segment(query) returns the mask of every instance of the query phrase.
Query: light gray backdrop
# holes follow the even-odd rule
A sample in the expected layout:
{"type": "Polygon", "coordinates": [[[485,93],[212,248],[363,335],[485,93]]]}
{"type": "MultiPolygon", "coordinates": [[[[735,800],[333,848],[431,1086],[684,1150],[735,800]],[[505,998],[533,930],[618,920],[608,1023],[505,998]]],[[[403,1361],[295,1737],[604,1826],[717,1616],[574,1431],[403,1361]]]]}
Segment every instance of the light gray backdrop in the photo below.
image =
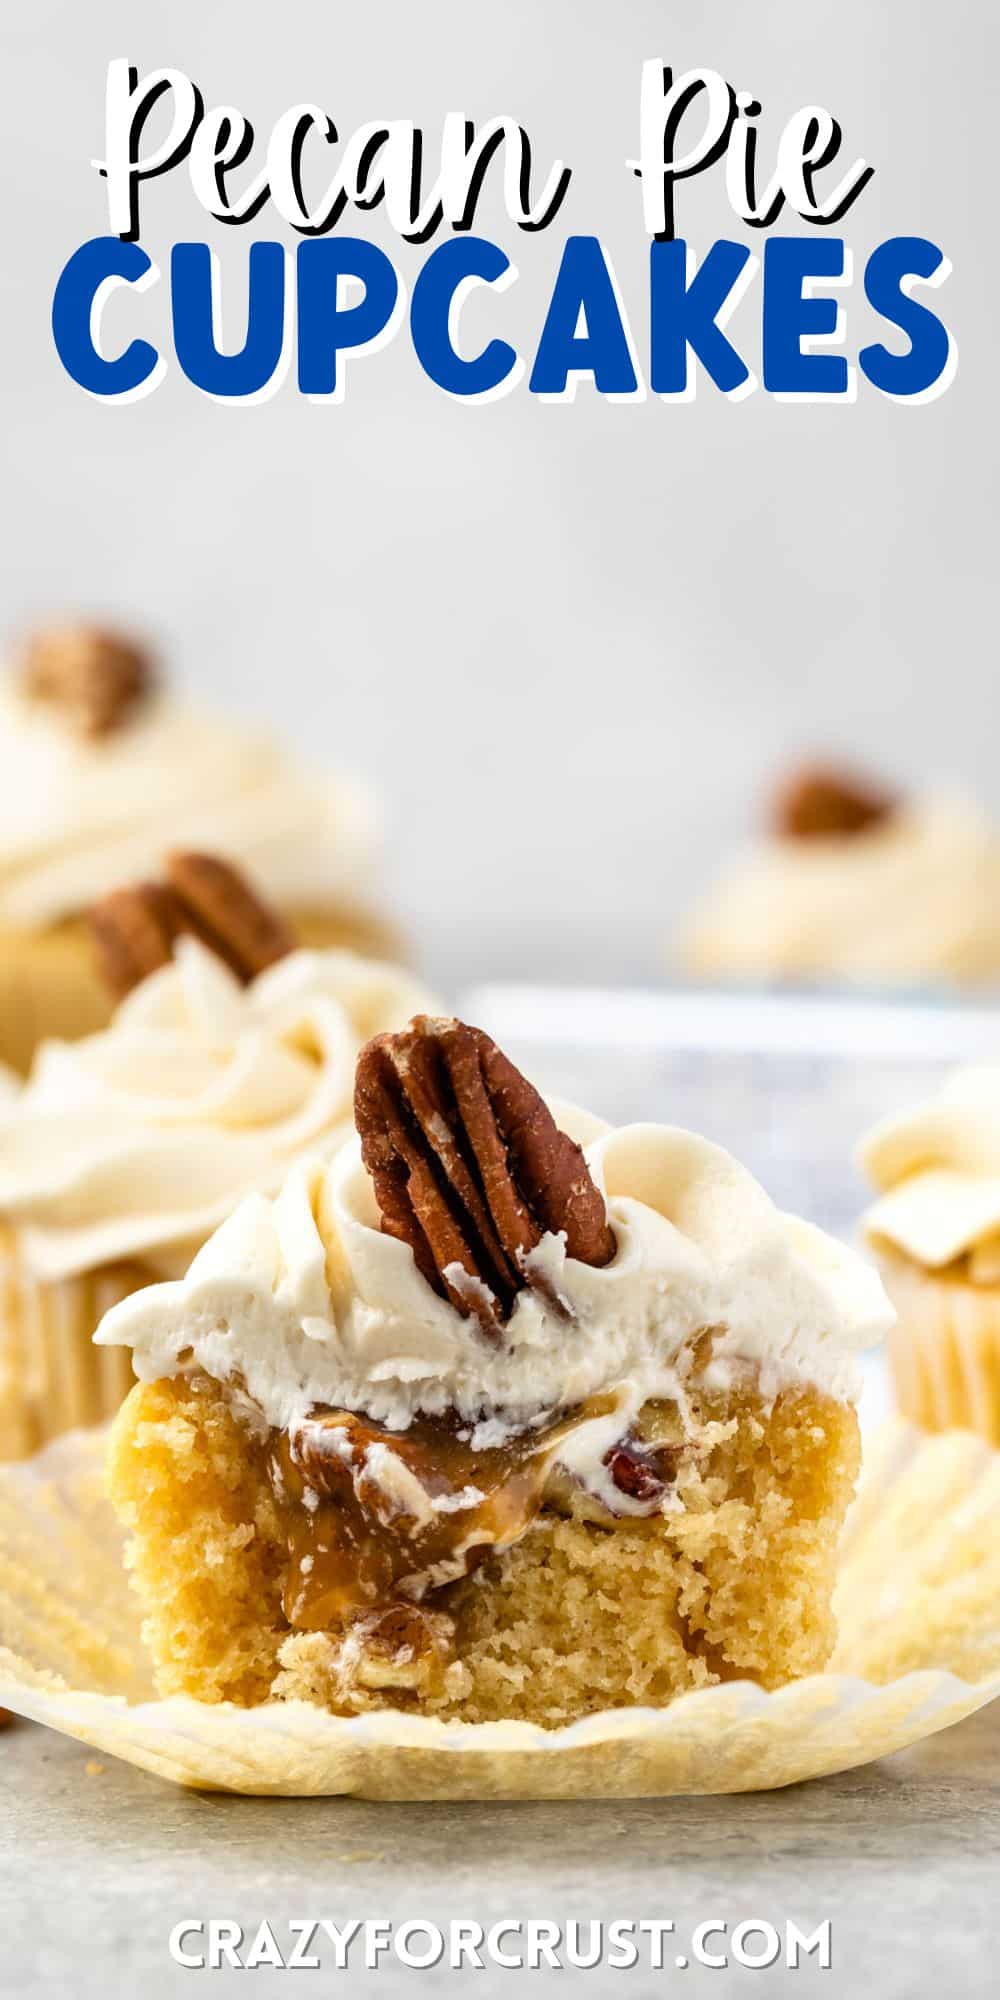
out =
{"type": "MultiPolygon", "coordinates": [[[[362,766],[389,798],[394,891],[440,972],[622,972],[652,967],[672,920],[751,813],[761,778],[800,745],[853,749],[905,781],[945,771],[974,783],[1000,808],[994,711],[996,266],[992,80],[1000,53],[996,9],[980,0],[662,0],[385,1],[365,7],[296,0],[280,9],[240,0],[8,0],[0,21],[0,130],[6,222],[2,279],[2,624],[10,628],[69,606],[121,615],[154,631],[190,688],[272,719],[307,748],[362,766]],[[60,370],[48,329],[52,286],[69,251],[107,226],[102,184],[88,162],[103,151],[103,77],[109,57],[184,67],[212,102],[237,102],[265,135],[278,112],[304,98],[324,104],[343,133],[379,114],[417,119],[430,141],[445,110],[519,114],[544,165],[558,154],[574,167],[570,197],[550,232],[522,238],[486,200],[477,226],[503,241],[522,274],[504,300],[470,307],[469,335],[496,327],[531,351],[565,234],[595,230],[610,248],[642,347],[646,250],[636,185],[623,163],[635,150],[641,60],[712,64],[764,98],[764,151],[791,110],[818,100],[842,120],[847,160],[865,153],[877,174],[845,225],[860,271],[847,303],[849,348],[872,336],[859,285],[863,257],[884,235],[913,230],[938,240],[955,265],[940,302],[960,342],[958,381],[933,407],[900,410],[864,388],[854,408],[779,407],[761,394],[734,408],[706,388],[692,407],[608,407],[584,389],[573,407],[544,407],[522,390],[487,409],[451,404],[422,379],[405,338],[358,368],[342,408],[301,402],[292,381],[265,407],[227,410],[200,398],[175,368],[152,398],[118,410],[90,403],[60,370]]],[[[142,240],[160,262],[174,239],[211,236],[222,254],[233,334],[242,323],[248,238],[286,233],[269,211],[250,230],[210,230],[182,170],[146,190],[142,240]]],[[[681,221],[699,244],[737,230],[716,181],[682,198],[681,221]]],[[[164,283],[113,325],[166,335],[164,283]]],[[[760,292],[753,291],[732,324],[753,353],[760,292]]],[[[424,252],[392,244],[410,282],[424,252]]],[[[375,218],[347,223],[391,243],[375,218]]]]}

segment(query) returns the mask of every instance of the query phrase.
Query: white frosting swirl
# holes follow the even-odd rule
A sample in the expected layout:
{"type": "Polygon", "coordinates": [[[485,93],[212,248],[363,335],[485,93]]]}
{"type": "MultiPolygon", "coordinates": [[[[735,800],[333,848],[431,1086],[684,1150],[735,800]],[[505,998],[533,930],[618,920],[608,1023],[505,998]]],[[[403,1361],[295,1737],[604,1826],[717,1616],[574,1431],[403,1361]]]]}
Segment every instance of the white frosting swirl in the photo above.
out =
{"type": "Polygon", "coordinates": [[[354,900],[365,889],[378,836],[372,799],[355,781],[313,779],[267,738],[154,697],[120,728],[103,738],[87,741],[11,687],[0,687],[0,924],[35,929],[74,914],[123,882],[158,874],[165,850],[182,846],[212,851],[246,866],[264,894],[288,907],[354,900]]]}
{"type": "Polygon", "coordinates": [[[546,1286],[521,1291],[501,1342],[490,1341],[424,1280],[408,1247],[381,1233],[372,1188],[354,1140],[327,1167],[299,1167],[274,1202],[257,1196],[244,1204],[200,1252],[184,1279],[139,1292],[107,1315],[96,1337],[103,1344],[130,1344],[140,1379],[159,1379],[195,1365],[219,1380],[237,1379],[274,1425],[292,1426],[316,1403],[364,1410],[393,1428],[451,1407],[478,1424],[479,1442],[498,1442],[504,1431],[614,1386],[626,1408],[655,1395],[683,1396],[683,1360],[705,1328],[716,1330],[713,1378],[720,1386],[750,1363],[766,1396],[790,1382],[810,1382],[843,1399],[858,1389],[857,1352],[883,1336],[893,1316],[875,1270],[809,1225],[781,1214],[750,1175],[720,1148],[677,1128],[642,1124],[608,1131],[557,1106],[560,1123],[583,1137],[591,1170],[604,1190],[619,1249],[602,1270],[566,1257],[563,1237],[546,1236],[533,1256],[546,1286]]]}
{"type": "Polygon", "coordinates": [[[687,964],[700,973],[733,977],[824,977],[897,982],[926,977],[972,979],[1000,971],[1000,844],[990,820],[973,804],[960,798],[940,798],[901,807],[885,819],[853,835],[769,839],[723,875],[692,924],[682,947],[687,964]]]}
{"type": "Polygon", "coordinates": [[[881,1194],[864,1219],[865,1234],[874,1245],[888,1244],[927,1269],[941,1269],[961,1257],[967,1258],[967,1274],[973,1282],[1000,1283],[1000,1066],[981,1066],[956,1072],[931,1100],[904,1114],[886,1119],[867,1137],[860,1150],[861,1165],[881,1194]]]}
{"type": "Polygon", "coordinates": [[[109,1030],[74,1043],[46,1042],[24,1089],[0,1105],[0,1215],[17,1227],[20,1252],[36,1277],[55,1280],[122,1258],[139,1257],[159,1272],[182,1272],[201,1243],[249,1192],[276,1192],[293,1162],[320,1146],[328,1151],[351,1132],[354,1073],[358,1051],[369,1035],[402,1025],[413,1013],[434,1007],[431,998],[409,974],[346,951],[295,952],[243,988],[214,955],[192,938],[181,938],[173,962],[141,983],[122,1003],[109,1030]]]}

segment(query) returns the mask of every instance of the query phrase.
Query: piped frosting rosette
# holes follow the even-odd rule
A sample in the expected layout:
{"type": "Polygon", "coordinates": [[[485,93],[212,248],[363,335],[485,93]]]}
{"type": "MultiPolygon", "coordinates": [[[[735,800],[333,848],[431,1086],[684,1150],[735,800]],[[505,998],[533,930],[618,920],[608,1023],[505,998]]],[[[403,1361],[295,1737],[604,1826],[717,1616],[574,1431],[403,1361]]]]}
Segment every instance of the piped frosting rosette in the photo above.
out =
{"type": "Polygon", "coordinates": [[[890,1351],[901,1406],[913,1419],[935,1430],[966,1424],[1000,1446],[1000,1066],[982,1066],[957,1072],[930,1101],[882,1122],[862,1144],[860,1162],[879,1194],[864,1218],[864,1233],[876,1252],[900,1312],[890,1351]]]}
{"type": "Polygon", "coordinates": [[[806,840],[775,835],[754,845],[749,854],[721,876],[683,940],[683,955],[693,971],[713,976],[755,978],[825,978],[897,983],[922,979],[981,979],[1000,972],[1000,843],[989,817],[960,796],[905,803],[849,837],[816,835],[806,840]]]}
{"type": "Polygon", "coordinates": [[[969,1068],[955,1073],[926,1103],[883,1120],[861,1145],[860,1163],[880,1194],[865,1218],[865,1232],[872,1240],[885,1241],[926,1269],[941,1269],[960,1258],[967,1260],[967,1274],[973,1282],[1000,1282],[1000,1065],[969,1068]]]}
{"type": "Polygon", "coordinates": [[[192,938],[180,939],[173,962],[143,982],[121,1005],[110,1030],[79,1043],[45,1045],[30,1080],[0,1125],[0,1210],[19,1231],[30,1266],[41,1278],[60,1278],[114,1259],[138,1256],[157,1269],[183,1270],[194,1250],[250,1190],[274,1190],[302,1152],[335,1144],[350,1130],[354,1064],[364,1039],[427,1003],[426,992],[407,973],[345,952],[296,952],[243,988],[214,955],[192,938]]]}
{"type": "Polygon", "coordinates": [[[366,1410],[375,1420],[400,1430],[415,1417],[451,1409],[472,1422],[487,1408],[514,1429],[613,1386],[638,1408],[649,1397],[679,1395],[679,1359],[703,1331],[713,1330],[712,1380],[721,1387],[734,1372],[753,1373],[768,1398],[789,1384],[808,1383],[846,1400],[859,1389],[858,1352],[881,1338],[891,1317],[877,1273],[832,1238],[777,1210],[758,1183],[721,1148],[678,1128],[639,1124],[612,1131],[585,1114],[557,1106],[559,1125],[583,1144],[590,1172],[604,1194],[618,1249],[611,1262],[600,1268],[567,1257],[562,1236],[545,1235],[526,1261],[527,1277],[499,1343],[484,1341],[476,1316],[462,1314],[426,1284],[408,1246],[381,1232],[372,1187],[353,1138],[328,1166],[301,1165],[275,1201],[253,1196],[205,1246],[183,1279],[138,1293],[109,1316],[99,1333],[101,1344],[128,1343],[139,1378],[153,1380],[199,1366],[218,1380],[238,1378],[270,1423],[287,1428],[317,1403],[366,1410]]]}
{"type": "Polygon", "coordinates": [[[350,1131],[354,1060],[367,1037],[427,1004],[427,994],[409,974],[345,951],[295,952],[245,987],[195,938],[183,937],[171,963],[145,980],[120,1004],[110,1029],[80,1042],[44,1044],[27,1085],[0,1104],[0,1289],[4,1306],[0,1356],[0,1456],[20,1455],[70,1423],[90,1421],[116,1407],[132,1376],[125,1357],[95,1353],[90,1340],[98,1320],[114,1301],[155,1277],[184,1271],[196,1250],[252,1189],[277,1190],[294,1161],[308,1151],[332,1151],[350,1131]]]}
{"type": "Polygon", "coordinates": [[[167,849],[196,848],[234,858],[248,869],[263,892],[287,911],[321,911],[327,904],[352,903],[366,891],[378,842],[377,812],[366,787],[352,779],[312,777],[266,736],[187,709],[164,695],[152,695],[119,729],[95,741],[75,733],[15,687],[0,687],[0,923],[15,930],[40,928],[79,912],[122,882],[155,876],[167,849]]]}

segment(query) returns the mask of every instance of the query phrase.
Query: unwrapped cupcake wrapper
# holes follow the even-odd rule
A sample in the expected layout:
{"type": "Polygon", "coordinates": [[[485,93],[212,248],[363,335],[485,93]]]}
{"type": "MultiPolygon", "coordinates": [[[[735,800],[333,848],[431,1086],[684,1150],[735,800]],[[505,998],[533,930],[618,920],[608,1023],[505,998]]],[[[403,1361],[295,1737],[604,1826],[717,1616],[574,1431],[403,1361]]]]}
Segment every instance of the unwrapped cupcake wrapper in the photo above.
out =
{"type": "Polygon", "coordinates": [[[934,1432],[956,1427],[973,1430],[996,1448],[1000,1448],[1000,1287],[975,1285],[965,1280],[929,1272],[903,1258],[886,1255],[881,1261],[882,1274],[899,1318],[889,1340],[889,1359],[899,1408],[910,1421],[934,1432]]]}
{"type": "Polygon", "coordinates": [[[389,1799],[519,1799],[659,1796],[768,1789],[857,1766],[916,1742],[974,1712],[1000,1693],[1000,1457],[967,1432],[929,1439],[900,1422],[876,1439],[848,1527],[838,1592],[841,1641],[831,1670],[768,1693],[742,1682],[686,1694],[666,1708],[609,1710],[553,1732],[528,1723],[463,1724],[389,1711],[341,1719],[303,1703],[272,1703],[253,1709],[203,1705],[185,1697],[156,1700],[123,1565],[120,1532],[102,1492],[104,1432],[73,1433],[30,1462],[0,1468],[0,1704],[180,1784],[241,1793],[309,1796],[343,1794],[389,1799]]]}
{"type": "Polygon", "coordinates": [[[107,1266],[98,1271],[51,1282],[38,1281],[24,1266],[12,1232],[0,1232],[0,1460],[22,1459],[73,1427],[93,1425],[114,1414],[134,1382],[129,1350],[94,1347],[93,1334],[105,1312],[145,1281],[136,1266],[107,1266]]]}

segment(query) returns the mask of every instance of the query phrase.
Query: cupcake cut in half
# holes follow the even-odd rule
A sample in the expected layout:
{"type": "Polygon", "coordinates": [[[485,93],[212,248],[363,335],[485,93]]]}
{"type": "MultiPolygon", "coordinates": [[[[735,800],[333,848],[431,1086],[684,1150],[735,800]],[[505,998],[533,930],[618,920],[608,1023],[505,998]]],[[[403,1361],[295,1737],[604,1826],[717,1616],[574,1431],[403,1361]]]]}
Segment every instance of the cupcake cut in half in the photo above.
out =
{"type": "Polygon", "coordinates": [[[16,668],[0,682],[0,1059],[26,1073],[35,1047],[47,1036],[77,1037],[107,1025],[110,1000],[94,964],[84,919],[90,906],[121,883],[155,875],[167,846],[211,851],[247,868],[305,946],[341,945],[394,958],[399,942],[370,902],[378,845],[375,806],[362,785],[347,777],[311,776],[273,740],[236,723],[189,709],[165,690],[150,651],[126,635],[82,624],[42,629],[29,641],[16,668]]]}
{"type": "Polygon", "coordinates": [[[298,950],[287,922],[229,865],[212,856],[183,852],[169,858],[164,879],[114,892],[91,913],[98,956],[117,1008],[109,1028],[79,1040],[43,1043],[26,1084],[0,1097],[0,1457],[21,1457],[70,1426],[96,1421],[114,1412],[133,1379],[127,1355],[93,1347],[94,1328],[111,1303],[158,1278],[181,1275],[197,1250],[249,1192],[276,1192],[294,1161],[350,1137],[354,1067],[358,1051],[373,1032],[403,1023],[429,996],[410,974],[343,949],[298,950]]]}
{"type": "Polygon", "coordinates": [[[921,980],[975,982],[1000,973],[1000,839],[990,819],[974,802],[960,796],[901,797],[849,770],[817,763],[794,771],[775,792],[765,831],[724,871],[686,928],[680,954],[689,971],[716,980],[842,981],[897,985],[921,980]]]}
{"type": "Polygon", "coordinates": [[[1000,1449],[1000,1065],[965,1068],[947,1080],[935,1097],[907,1112],[885,1119],[863,1142],[859,1162],[879,1193],[864,1219],[864,1234],[876,1255],[899,1316],[889,1340],[890,1367],[902,1414],[928,1430],[971,1429],[1000,1449]]]}
{"type": "Polygon", "coordinates": [[[376,1037],[358,1058],[355,1139],[328,1165],[298,1168],[276,1200],[250,1199],[199,1253],[185,1279],[139,1293],[110,1312],[97,1337],[102,1348],[129,1344],[139,1380],[112,1429],[109,1470],[159,1687],[210,1702],[304,1699],[342,1714],[389,1706],[474,1722],[516,1717],[555,1726],[606,1706],[665,1703],[683,1691],[742,1676],[772,1686],[823,1667],[834,1639],[831,1605],[839,1531],[858,1468],[856,1351],[880,1337],[892,1316],[875,1271],[817,1231],[782,1214],[729,1155],[688,1132],[652,1124],[611,1130],[583,1113],[550,1107],[485,1034],[451,1019],[417,1017],[406,1031],[376,1037]]]}

